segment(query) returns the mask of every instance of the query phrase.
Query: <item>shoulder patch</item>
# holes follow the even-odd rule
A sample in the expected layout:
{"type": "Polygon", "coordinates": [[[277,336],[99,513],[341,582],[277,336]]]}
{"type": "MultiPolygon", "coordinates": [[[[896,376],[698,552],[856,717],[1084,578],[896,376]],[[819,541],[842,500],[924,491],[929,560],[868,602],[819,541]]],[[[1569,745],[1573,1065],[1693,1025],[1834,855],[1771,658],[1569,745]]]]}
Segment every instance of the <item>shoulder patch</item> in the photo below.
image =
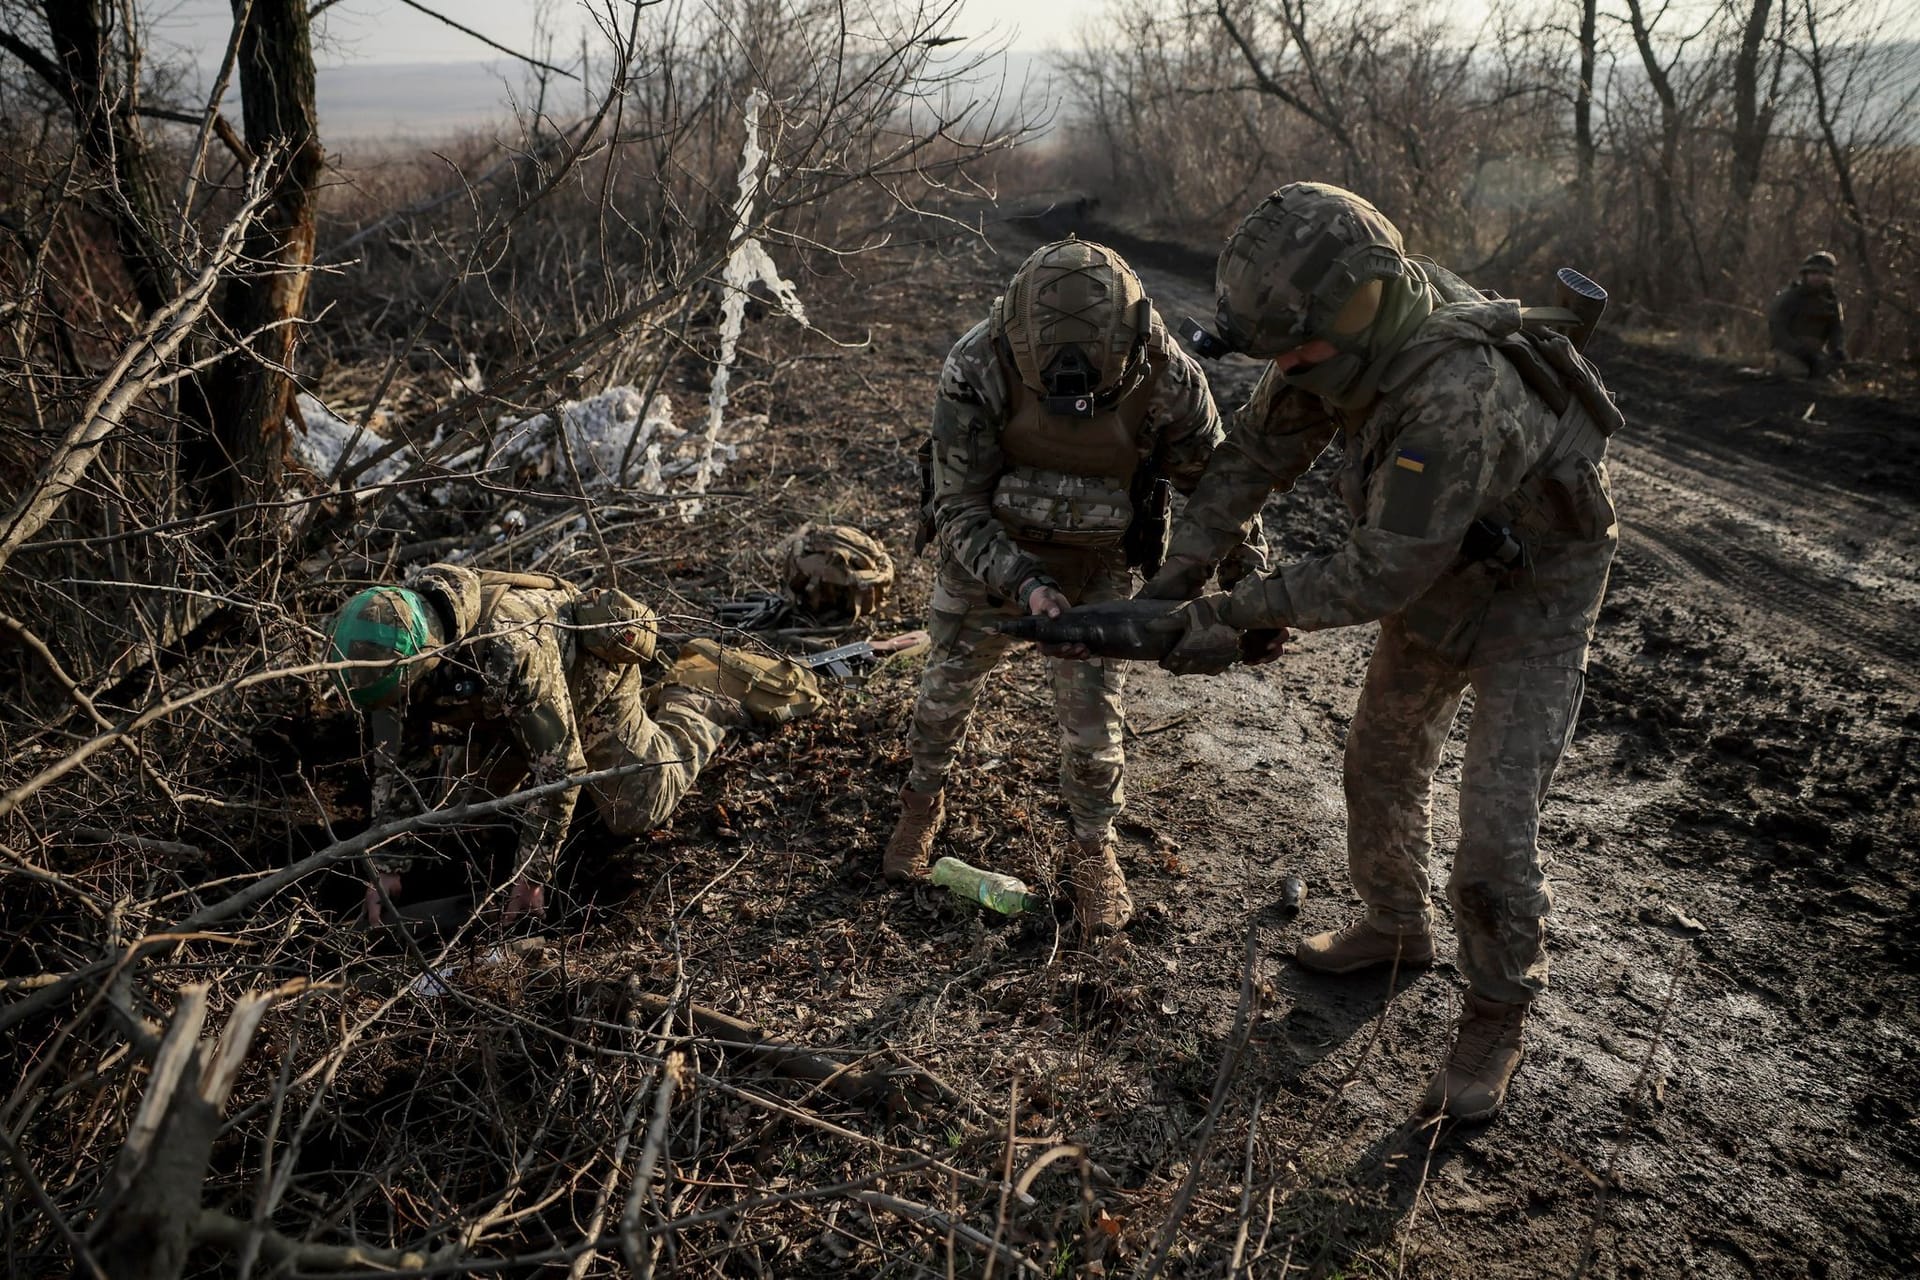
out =
{"type": "Polygon", "coordinates": [[[1379,526],[1384,532],[1422,539],[1427,535],[1444,468],[1442,455],[1431,449],[1402,448],[1395,450],[1389,462],[1379,526]]]}

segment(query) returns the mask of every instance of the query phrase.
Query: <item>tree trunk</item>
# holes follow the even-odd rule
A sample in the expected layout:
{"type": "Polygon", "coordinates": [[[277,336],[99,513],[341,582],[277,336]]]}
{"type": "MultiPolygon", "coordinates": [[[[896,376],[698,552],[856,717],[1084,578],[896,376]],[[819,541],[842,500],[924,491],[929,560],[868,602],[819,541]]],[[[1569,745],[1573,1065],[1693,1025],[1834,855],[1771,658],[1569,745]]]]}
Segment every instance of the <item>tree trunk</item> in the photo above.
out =
{"type": "Polygon", "coordinates": [[[1761,61],[1773,0],[1751,0],[1733,65],[1733,93],[1734,123],[1730,149],[1728,230],[1719,265],[1721,272],[1738,276],[1744,263],[1750,231],[1752,198],[1760,180],[1764,156],[1775,114],[1771,91],[1761,100],[1761,61]]]}
{"type": "Polygon", "coordinates": [[[113,188],[92,203],[112,225],[120,253],[143,311],[150,315],[166,305],[177,293],[180,283],[163,248],[164,204],[136,113],[138,85],[120,74],[121,61],[108,50],[109,31],[98,0],[45,0],[42,6],[53,44],[55,86],[65,97],[88,160],[113,181],[113,188]]]}
{"type": "MultiPolygon", "coordinates": [[[[224,326],[248,346],[223,357],[207,377],[207,401],[213,430],[209,448],[189,461],[189,470],[211,485],[215,506],[235,506],[274,499],[281,487],[288,439],[287,422],[293,388],[289,373],[303,315],[315,247],[314,193],[325,159],[318,135],[308,9],[305,0],[254,0],[240,46],[239,65],[247,145],[253,155],[274,166],[273,199],[249,231],[243,252],[252,265],[229,281],[218,311],[224,326]]],[[[245,9],[245,0],[233,0],[236,16],[245,9]]]]}
{"type": "Polygon", "coordinates": [[[1578,37],[1579,77],[1574,106],[1574,125],[1576,160],[1576,185],[1580,201],[1583,222],[1591,218],[1593,196],[1592,187],[1597,151],[1592,128],[1593,101],[1597,59],[1597,0],[1581,0],[1581,20],[1578,37]]]}

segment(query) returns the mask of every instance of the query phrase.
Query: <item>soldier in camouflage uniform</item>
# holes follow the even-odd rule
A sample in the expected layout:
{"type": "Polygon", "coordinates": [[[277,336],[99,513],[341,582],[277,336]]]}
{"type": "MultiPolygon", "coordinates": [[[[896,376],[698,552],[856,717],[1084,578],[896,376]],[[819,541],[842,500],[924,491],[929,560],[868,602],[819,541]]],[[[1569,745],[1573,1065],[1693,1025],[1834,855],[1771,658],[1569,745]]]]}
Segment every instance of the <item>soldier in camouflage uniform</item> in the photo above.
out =
{"type": "Polygon", "coordinates": [[[1433,953],[1429,891],[1431,780],[1465,689],[1476,691],[1460,789],[1460,839],[1448,888],[1468,992],[1452,1052],[1427,1093],[1428,1109],[1480,1120],[1499,1109],[1520,1056],[1527,1006],[1548,984],[1544,921],[1552,901],[1537,844],[1540,807],[1574,726],[1589,646],[1618,538],[1604,453],[1620,416],[1595,373],[1563,335],[1525,323],[1517,303],[1483,296],[1443,269],[1405,257],[1399,232],[1369,203],[1337,187],[1302,183],[1279,189],[1241,223],[1218,262],[1220,346],[1273,360],[1186,507],[1165,570],[1145,590],[1166,598],[1195,597],[1199,566],[1230,544],[1240,523],[1274,491],[1285,491],[1336,438],[1345,458],[1339,486],[1356,524],[1343,547],[1188,603],[1184,638],[1164,664],[1178,672],[1220,671],[1238,655],[1243,631],[1310,630],[1380,621],[1380,632],[1345,748],[1349,867],[1366,913],[1342,930],[1302,940],[1295,953],[1302,966],[1329,973],[1430,963],[1433,953]]]}
{"type": "MultiPolygon", "coordinates": [[[[372,812],[375,823],[396,819],[423,800],[403,774],[403,727],[411,719],[416,737],[429,726],[460,731],[466,740],[455,756],[473,789],[502,794],[620,766],[642,766],[587,787],[606,825],[616,835],[639,835],[661,824],[743,714],[740,702],[708,691],[668,684],[646,697],[642,665],[652,656],[658,627],[652,611],[615,589],[578,593],[558,580],[535,575],[488,573],[440,563],[417,574],[407,587],[375,587],[359,593],[344,607],[331,629],[333,661],[376,661],[387,665],[344,668],[335,674],[351,702],[368,714],[376,755],[372,812]]],[[[514,814],[522,835],[506,916],[540,910],[577,803],[578,789],[568,787],[528,801],[514,814]]],[[[369,920],[378,923],[415,857],[389,845],[371,852],[366,907],[369,920]]]]}
{"type": "MultiPolygon", "coordinates": [[[[1042,246],[1025,261],[986,318],[958,341],[945,362],[934,407],[931,446],[931,522],[940,562],[929,610],[933,642],[909,729],[912,772],[901,793],[902,813],[884,854],[884,874],[899,881],[923,877],[944,812],[943,789],[983,682],[1014,642],[989,630],[994,622],[1026,613],[1055,614],[1072,604],[1124,598],[1132,587],[1126,544],[1143,478],[1163,477],[1182,492],[1190,491],[1222,437],[1218,416],[1199,366],[1172,342],[1133,272],[1116,252],[1091,242],[1068,240],[1042,246]]],[[[1089,935],[1119,930],[1131,916],[1131,900],[1112,845],[1112,825],[1123,804],[1123,664],[1088,657],[1083,648],[1050,650],[1055,712],[1061,735],[1061,786],[1071,811],[1074,837],[1063,868],[1079,925],[1089,935]]],[[[1264,564],[1250,545],[1235,563],[1264,564]]]]}
{"type": "Polygon", "coordinates": [[[1832,253],[1819,250],[1804,261],[1798,279],[1781,290],[1768,307],[1769,334],[1776,366],[1781,373],[1798,378],[1825,378],[1847,360],[1844,344],[1844,309],[1833,284],[1838,262],[1832,253]]]}

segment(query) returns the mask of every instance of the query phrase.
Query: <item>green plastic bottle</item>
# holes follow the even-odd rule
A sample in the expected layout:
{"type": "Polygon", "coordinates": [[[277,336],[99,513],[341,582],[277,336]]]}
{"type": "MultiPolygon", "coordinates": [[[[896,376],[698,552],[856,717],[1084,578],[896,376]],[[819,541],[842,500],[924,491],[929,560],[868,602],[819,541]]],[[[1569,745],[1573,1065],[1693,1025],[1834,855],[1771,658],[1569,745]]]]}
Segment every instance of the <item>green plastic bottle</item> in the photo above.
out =
{"type": "Polygon", "coordinates": [[[1005,915],[1013,915],[1040,910],[1045,903],[1042,898],[1029,892],[1024,882],[1013,876],[981,870],[948,855],[938,860],[932,870],[932,884],[946,888],[957,897],[974,902],[1005,915]]]}

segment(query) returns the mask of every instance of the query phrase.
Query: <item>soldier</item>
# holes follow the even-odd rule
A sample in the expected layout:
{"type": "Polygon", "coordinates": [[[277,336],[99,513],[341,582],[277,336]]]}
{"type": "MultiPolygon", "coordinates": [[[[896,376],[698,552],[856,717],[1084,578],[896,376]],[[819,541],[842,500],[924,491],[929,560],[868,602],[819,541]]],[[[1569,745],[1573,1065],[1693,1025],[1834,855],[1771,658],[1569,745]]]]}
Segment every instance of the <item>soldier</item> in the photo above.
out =
{"type": "MultiPolygon", "coordinates": [[[[1124,598],[1130,591],[1129,561],[1158,560],[1165,528],[1143,533],[1135,524],[1159,478],[1189,492],[1222,437],[1217,411],[1198,365],[1172,342],[1135,274],[1116,252],[1094,243],[1070,239],[1042,246],[1026,259],[985,320],[962,336],[945,361],[933,413],[927,512],[941,561],[929,609],[933,641],[908,736],[913,762],[882,868],[891,880],[926,876],[933,842],[944,817],[944,786],[982,684],[1014,641],[990,631],[993,622],[1025,613],[1055,615],[1070,604],[1124,598]]],[[[1112,845],[1112,825],[1123,804],[1123,665],[1088,657],[1083,647],[1048,651],[1062,754],[1060,781],[1072,815],[1073,838],[1064,867],[1079,927],[1088,936],[1120,930],[1131,917],[1132,902],[1112,845]]],[[[1258,551],[1248,545],[1234,563],[1259,567],[1258,551]]]]}
{"type": "Polygon", "coordinates": [[[1847,358],[1844,346],[1844,310],[1833,284],[1838,262],[1832,253],[1818,250],[1804,260],[1797,280],[1778,292],[1768,307],[1768,326],[1776,368],[1788,377],[1823,379],[1844,364],[1847,358]]]}
{"type": "Polygon", "coordinates": [[[1302,940],[1295,957],[1306,968],[1342,975],[1381,965],[1424,966],[1433,958],[1429,888],[1431,780],[1465,688],[1476,691],[1460,789],[1460,839],[1448,888],[1468,992],[1451,1052],[1426,1093],[1425,1107],[1466,1121],[1488,1118],[1500,1107],[1520,1058],[1527,1007],[1548,985],[1543,921],[1551,900],[1536,841],[1540,806],[1575,723],[1588,649],[1618,537],[1603,455],[1619,416],[1595,372],[1563,336],[1525,326],[1517,303],[1485,297],[1439,267],[1406,257],[1398,230],[1363,198],[1333,186],[1298,182],[1276,191],[1241,223],[1218,260],[1218,344],[1272,361],[1188,504],[1163,571],[1144,590],[1162,598],[1196,597],[1205,565],[1272,491],[1286,491],[1336,437],[1345,457],[1339,485],[1355,524],[1343,547],[1188,603],[1183,638],[1163,664],[1179,673],[1221,671],[1238,656],[1243,631],[1280,629],[1262,656],[1273,656],[1287,631],[1380,622],[1380,634],[1345,744],[1349,869],[1366,914],[1340,930],[1302,940]]]}
{"type": "MultiPolygon", "coordinates": [[[[761,700],[751,671],[730,683],[721,669],[747,662],[774,671],[784,665],[707,646],[685,656],[651,696],[643,687],[643,667],[654,655],[658,626],[653,611],[618,590],[578,592],[557,579],[536,575],[491,573],[440,563],[423,570],[405,587],[379,586],[360,592],[345,605],[331,627],[331,659],[388,664],[342,668],[334,674],[351,703],[368,714],[376,758],[372,813],[376,824],[399,817],[416,794],[402,776],[403,734],[410,720],[416,746],[428,725],[464,731],[463,772],[496,795],[621,766],[643,766],[587,788],[610,832],[636,836],[661,824],[744,713],[761,700]]],[[[527,802],[517,815],[522,835],[505,916],[539,911],[578,800],[576,788],[558,790],[527,802]]],[[[388,847],[373,851],[364,905],[369,922],[379,924],[417,856],[388,847]]],[[[796,670],[778,672],[794,689],[787,710],[818,702],[811,678],[796,670]]]]}

